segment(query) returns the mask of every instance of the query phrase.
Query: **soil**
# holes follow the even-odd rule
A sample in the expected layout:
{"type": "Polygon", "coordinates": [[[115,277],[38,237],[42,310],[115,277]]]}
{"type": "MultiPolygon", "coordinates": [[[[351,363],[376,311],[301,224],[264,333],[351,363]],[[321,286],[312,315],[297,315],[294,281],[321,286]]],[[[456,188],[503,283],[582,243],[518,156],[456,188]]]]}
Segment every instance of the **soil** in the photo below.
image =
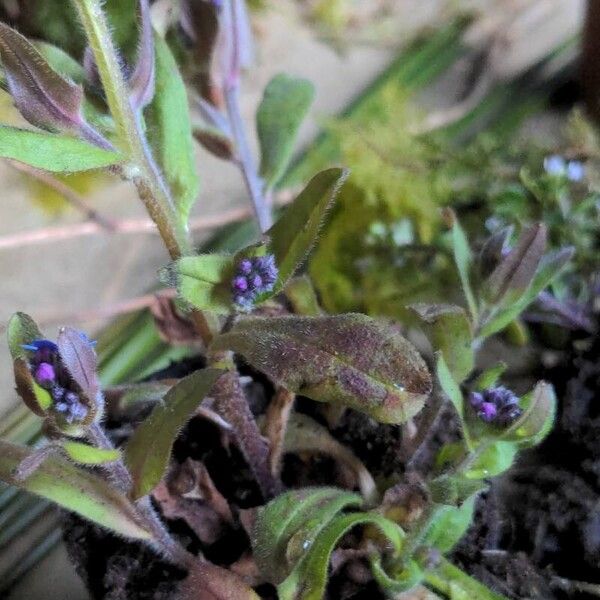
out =
{"type": "MultiPolygon", "coordinates": [[[[580,600],[593,597],[565,580],[600,583],[600,339],[574,336],[568,350],[543,354],[539,363],[548,365],[533,375],[554,383],[560,403],[556,427],[542,445],[524,453],[506,475],[494,481],[479,501],[474,523],[450,558],[475,577],[511,599],[580,600]]],[[[65,541],[77,568],[96,600],[159,600],[172,598],[184,574],[138,544],[126,542],[69,514],[65,519],[65,541]]],[[[258,505],[263,501],[242,456],[233,445],[224,447],[218,426],[197,416],[187,426],[174,446],[174,459],[179,464],[190,458],[203,463],[218,490],[238,511],[258,505]]],[[[403,471],[401,430],[397,427],[378,425],[360,414],[349,410],[331,433],[351,448],[374,474],[386,477],[403,471]]],[[[222,526],[217,540],[202,540],[183,520],[168,520],[169,529],[193,552],[201,551],[213,562],[230,567],[250,548],[247,534],[237,520],[222,526]]],[[[302,459],[289,454],[285,459],[282,477],[287,486],[343,483],[333,461],[327,458],[302,459]]],[[[330,582],[329,597],[333,600],[384,600],[375,586],[369,582],[359,560],[335,570],[330,582]]],[[[436,430],[419,462],[418,469],[426,471],[437,448],[457,435],[456,423],[449,409],[437,420],[436,430]]],[[[263,412],[266,394],[262,384],[249,388],[251,405],[257,414],[263,412]]],[[[186,361],[155,376],[181,376],[201,364],[186,361]]],[[[320,405],[300,398],[297,409],[319,419],[320,405]]],[[[264,599],[277,598],[270,585],[257,589],[264,599]]],[[[121,424],[108,421],[107,426],[117,431],[121,424]]]]}

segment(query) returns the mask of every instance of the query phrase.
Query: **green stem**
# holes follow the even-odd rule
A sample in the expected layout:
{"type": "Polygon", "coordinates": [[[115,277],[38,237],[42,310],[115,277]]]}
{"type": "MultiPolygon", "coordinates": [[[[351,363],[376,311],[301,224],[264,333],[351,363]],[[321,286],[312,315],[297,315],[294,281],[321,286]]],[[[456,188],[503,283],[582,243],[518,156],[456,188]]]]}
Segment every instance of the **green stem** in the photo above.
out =
{"type": "Polygon", "coordinates": [[[114,119],[121,148],[130,161],[130,166],[123,169],[124,175],[134,182],[150,216],[157,226],[171,257],[175,259],[191,252],[191,245],[187,229],[178,218],[171,194],[155,162],[143,132],[141,116],[132,106],[128,87],[122,71],[120,59],[110,34],[109,24],[102,9],[100,0],[73,0],[84,28],[97,65],[109,108],[114,119]]]}

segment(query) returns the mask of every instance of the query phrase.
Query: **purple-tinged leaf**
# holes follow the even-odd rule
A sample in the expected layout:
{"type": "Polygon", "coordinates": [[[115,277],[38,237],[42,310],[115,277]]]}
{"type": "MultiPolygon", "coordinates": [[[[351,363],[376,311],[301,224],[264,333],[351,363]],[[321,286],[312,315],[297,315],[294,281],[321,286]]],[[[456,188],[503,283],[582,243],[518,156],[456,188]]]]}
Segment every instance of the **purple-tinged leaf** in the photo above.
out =
{"type": "Polygon", "coordinates": [[[153,31],[148,0],[139,0],[140,22],[140,39],[136,65],[134,70],[129,80],[130,96],[132,105],[135,110],[140,110],[150,103],[154,95],[155,87],[155,61],[153,31]]]}
{"type": "Polygon", "coordinates": [[[215,53],[215,66],[218,70],[223,87],[228,88],[237,86],[242,71],[246,69],[252,62],[254,53],[251,27],[246,5],[244,0],[225,0],[219,14],[219,33],[215,53]]]}
{"type": "Polygon", "coordinates": [[[216,338],[212,346],[216,350],[232,350],[242,355],[250,364],[270,377],[274,382],[299,395],[303,395],[319,401],[350,407],[365,413],[382,422],[403,423],[420,411],[432,389],[432,379],[424,361],[413,345],[388,325],[361,314],[347,314],[338,316],[316,317],[304,317],[250,318],[243,320],[229,332],[216,338]]]}
{"type": "Polygon", "coordinates": [[[194,80],[195,86],[203,97],[218,104],[222,101],[222,89],[216,84],[215,61],[215,53],[219,36],[220,26],[219,12],[223,8],[211,0],[185,0],[182,7],[180,24],[184,33],[189,37],[192,47],[194,67],[194,80]]]}
{"type": "Polygon", "coordinates": [[[519,298],[501,310],[494,314],[482,324],[477,336],[482,339],[501,331],[524,311],[566,266],[573,256],[574,252],[574,247],[566,247],[543,256],[529,286],[519,298]]]}
{"type": "Polygon", "coordinates": [[[493,233],[485,242],[479,254],[478,261],[479,273],[482,278],[487,278],[510,251],[508,244],[514,229],[513,225],[501,229],[493,233]]]}
{"type": "Polygon", "coordinates": [[[100,391],[100,385],[97,373],[97,357],[92,344],[85,334],[79,331],[69,327],[65,327],[60,330],[57,342],[60,357],[63,364],[73,379],[90,401],[96,400],[100,391]]]}
{"type": "Polygon", "coordinates": [[[546,249],[547,227],[540,222],[524,231],[517,244],[495,269],[487,280],[487,284],[492,301],[498,302],[510,292],[511,298],[513,293],[519,294],[525,290],[531,283],[546,249]]]}
{"type": "Polygon", "coordinates": [[[111,144],[86,122],[82,115],[84,95],[81,87],[66,79],[53,70],[37,48],[22,35],[5,24],[0,22],[0,53],[11,95],[19,111],[26,120],[37,127],[53,132],[71,132],[78,133],[94,144],[106,150],[112,149],[111,144]]]}

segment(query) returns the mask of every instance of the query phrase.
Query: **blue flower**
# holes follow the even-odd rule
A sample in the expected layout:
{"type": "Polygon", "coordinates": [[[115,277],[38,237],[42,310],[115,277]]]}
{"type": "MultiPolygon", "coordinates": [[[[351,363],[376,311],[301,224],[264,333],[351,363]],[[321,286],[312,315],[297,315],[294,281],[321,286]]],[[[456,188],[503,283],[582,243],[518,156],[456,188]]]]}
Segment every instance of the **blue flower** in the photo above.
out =
{"type": "MultiPolygon", "coordinates": [[[[67,423],[71,424],[85,421],[89,411],[88,407],[83,403],[72,378],[62,363],[57,344],[52,341],[44,339],[37,339],[21,347],[29,352],[29,369],[36,383],[49,391],[53,401],[52,409],[63,417],[67,423]]],[[[89,339],[85,333],[80,332],[81,338],[92,346],[96,343],[89,339]]]]}
{"type": "Polygon", "coordinates": [[[503,386],[493,387],[479,392],[471,392],[469,398],[471,406],[475,410],[477,415],[482,421],[490,423],[496,423],[502,426],[508,426],[521,416],[522,410],[519,405],[519,399],[513,392],[503,386]]]}
{"type": "Polygon", "coordinates": [[[242,259],[238,264],[231,285],[233,303],[239,308],[245,311],[251,310],[258,296],[261,294],[272,291],[275,283],[278,277],[278,271],[274,257],[271,253],[263,256],[247,258],[242,259]]]}
{"type": "Polygon", "coordinates": [[[582,181],[585,175],[585,165],[580,161],[576,160],[566,161],[561,155],[552,155],[544,158],[544,170],[550,175],[558,177],[565,177],[572,182],[578,182],[582,181]]]}
{"type": "Polygon", "coordinates": [[[549,175],[559,176],[563,176],[566,171],[566,161],[562,156],[558,155],[552,155],[545,158],[543,163],[544,169],[549,175]]]}
{"type": "Polygon", "coordinates": [[[575,182],[579,182],[584,178],[585,172],[585,168],[583,164],[579,161],[574,161],[569,162],[567,166],[567,177],[570,181],[575,182]]]}

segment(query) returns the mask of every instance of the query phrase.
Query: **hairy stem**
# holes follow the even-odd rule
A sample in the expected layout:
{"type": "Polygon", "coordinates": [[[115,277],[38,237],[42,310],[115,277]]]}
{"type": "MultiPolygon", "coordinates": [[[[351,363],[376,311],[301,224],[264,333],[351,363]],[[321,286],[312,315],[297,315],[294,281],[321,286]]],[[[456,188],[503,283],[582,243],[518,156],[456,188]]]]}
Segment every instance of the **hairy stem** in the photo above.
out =
{"type": "Polygon", "coordinates": [[[269,449],[268,445],[262,436],[252,413],[250,409],[235,366],[232,353],[228,352],[220,352],[209,358],[209,365],[227,370],[216,383],[213,389],[214,407],[216,412],[232,426],[236,434],[240,448],[252,471],[266,500],[270,498],[276,493],[278,487],[269,467],[269,449]]]}
{"type": "Polygon", "coordinates": [[[225,101],[237,153],[237,163],[241,171],[252,202],[259,226],[262,232],[268,231],[273,221],[270,208],[265,196],[263,183],[260,177],[249,146],[243,121],[240,114],[239,87],[237,80],[225,89],[225,101]]]}
{"type": "MultiPolygon", "coordinates": [[[[149,495],[139,499],[135,504],[143,524],[153,536],[152,545],[156,550],[172,562],[183,567],[188,567],[197,559],[173,539],[153,507],[149,495]]],[[[131,488],[132,482],[131,476],[122,459],[108,464],[104,467],[117,485],[125,493],[131,488]]],[[[114,449],[114,446],[100,425],[94,423],[88,430],[88,440],[94,445],[103,449],[114,449]]]]}
{"type": "Polygon", "coordinates": [[[120,58],[111,37],[108,23],[102,9],[100,0],[73,0],[83,25],[96,62],[110,111],[115,121],[120,145],[130,162],[130,166],[123,169],[123,174],[134,182],[150,216],[156,224],[170,254],[173,260],[192,251],[187,230],[178,218],[170,192],[154,160],[142,129],[141,116],[132,106],[129,89],[122,71],[120,58]]]}
{"type": "Polygon", "coordinates": [[[236,146],[236,161],[241,171],[254,208],[255,213],[260,229],[263,233],[269,229],[272,223],[272,216],[269,202],[266,197],[264,185],[259,175],[248,141],[243,121],[241,117],[239,94],[241,74],[241,23],[242,15],[238,14],[239,8],[237,1],[232,0],[226,4],[231,13],[231,63],[224,81],[224,95],[225,103],[233,138],[236,146]]]}

